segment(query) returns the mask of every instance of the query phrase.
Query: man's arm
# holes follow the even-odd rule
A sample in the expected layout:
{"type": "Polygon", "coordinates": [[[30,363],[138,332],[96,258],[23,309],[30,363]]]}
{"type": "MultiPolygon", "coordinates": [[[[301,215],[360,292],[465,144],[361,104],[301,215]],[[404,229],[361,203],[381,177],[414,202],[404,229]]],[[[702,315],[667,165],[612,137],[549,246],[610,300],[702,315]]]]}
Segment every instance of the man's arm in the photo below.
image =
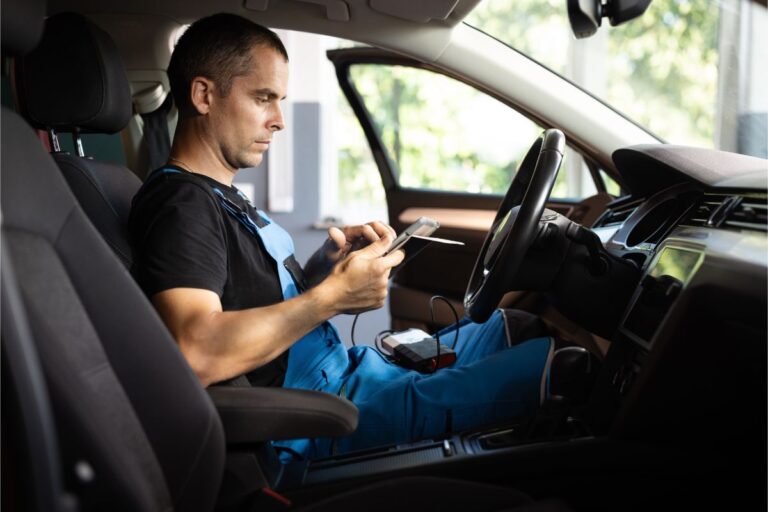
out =
{"type": "Polygon", "coordinates": [[[363,311],[383,306],[387,293],[387,284],[390,269],[402,261],[404,254],[400,251],[381,257],[392,242],[392,235],[388,234],[365,248],[351,253],[334,268],[325,280],[304,294],[274,305],[237,311],[223,311],[218,294],[208,290],[188,288],[176,288],[163,291],[152,296],[153,303],[179,345],[188,362],[204,386],[240,375],[271,361],[319,324],[343,311],[363,311]]]}

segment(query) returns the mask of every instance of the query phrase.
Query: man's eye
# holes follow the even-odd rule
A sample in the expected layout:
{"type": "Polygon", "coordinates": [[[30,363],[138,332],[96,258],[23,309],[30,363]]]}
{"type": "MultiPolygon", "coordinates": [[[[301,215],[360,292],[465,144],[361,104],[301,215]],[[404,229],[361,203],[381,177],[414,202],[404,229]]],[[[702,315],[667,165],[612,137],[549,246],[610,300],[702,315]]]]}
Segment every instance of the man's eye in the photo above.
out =
{"type": "Polygon", "coordinates": [[[265,104],[269,102],[269,98],[265,97],[256,97],[256,102],[260,104],[265,104]]]}

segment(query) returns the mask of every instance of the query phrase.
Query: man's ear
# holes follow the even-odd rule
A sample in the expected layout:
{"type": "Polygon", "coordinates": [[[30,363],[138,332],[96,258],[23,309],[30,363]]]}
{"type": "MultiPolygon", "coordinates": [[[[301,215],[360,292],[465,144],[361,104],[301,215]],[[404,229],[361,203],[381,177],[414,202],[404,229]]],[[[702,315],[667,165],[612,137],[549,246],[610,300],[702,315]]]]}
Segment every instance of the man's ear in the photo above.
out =
{"type": "Polygon", "coordinates": [[[214,89],[215,85],[213,81],[204,77],[194,77],[191,83],[190,92],[190,100],[193,107],[198,114],[204,115],[209,112],[213,98],[214,89]]]}

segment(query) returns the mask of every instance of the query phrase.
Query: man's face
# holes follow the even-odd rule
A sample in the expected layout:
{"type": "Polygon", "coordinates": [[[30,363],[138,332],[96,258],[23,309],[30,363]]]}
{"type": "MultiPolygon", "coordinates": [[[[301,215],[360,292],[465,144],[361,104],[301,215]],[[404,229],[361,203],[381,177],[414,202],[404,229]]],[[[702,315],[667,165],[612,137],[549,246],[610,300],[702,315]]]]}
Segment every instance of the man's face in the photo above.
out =
{"type": "Polygon", "coordinates": [[[211,106],[209,121],[212,136],[217,142],[223,159],[231,168],[236,169],[259,166],[275,132],[285,128],[280,102],[286,96],[288,76],[288,64],[281,54],[268,46],[260,45],[251,49],[251,68],[247,75],[237,76],[233,80],[229,94],[224,98],[217,94],[211,106]]]}

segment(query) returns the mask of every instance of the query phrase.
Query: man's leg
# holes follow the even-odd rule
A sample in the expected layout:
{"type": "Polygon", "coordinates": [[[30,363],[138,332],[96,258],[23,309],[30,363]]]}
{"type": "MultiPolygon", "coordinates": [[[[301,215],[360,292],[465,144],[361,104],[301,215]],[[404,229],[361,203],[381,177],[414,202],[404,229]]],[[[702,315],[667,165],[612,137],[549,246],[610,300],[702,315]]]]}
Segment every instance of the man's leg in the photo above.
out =
{"type": "MultiPolygon", "coordinates": [[[[327,321],[296,343],[290,350],[288,366],[283,387],[321,391],[336,395],[343,384],[341,377],[347,370],[350,365],[349,354],[339,338],[336,329],[327,321]]],[[[301,459],[315,455],[314,440],[308,439],[296,439],[274,442],[273,444],[280,454],[281,460],[285,462],[301,459]]]]}
{"type": "MultiPolygon", "coordinates": [[[[523,311],[511,309],[495,310],[489,320],[482,324],[477,324],[465,319],[460,322],[458,330],[459,335],[454,349],[457,353],[458,364],[462,365],[476,361],[529,339],[547,336],[546,328],[542,321],[536,316],[523,311]]],[[[457,326],[451,326],[439,332],[441,343],[452,348],[456,336],[457,326]]]]}
{"type": "Polygon", "coordinates": [[[292,346],[289,353],[288,366],[283,387],[305,389],[336,393],[341,385],[338,377],[345,372],[350,362],[348,356],[346,348],[340,340],[336,329],[329,321],[319,326],[292,346]]]}
{"type": "MultiPolygon", "coordinates": [[[[330,440],[317,440],[318,455],[331,455],[332,446],[339,453],[393,443],[400,443],[493,423],[532,413],[546,396],[546,367],[552,353],[552,339],[538,337],[471,363],[443,369],[431,375],[403,370],[397,377],[389,373],[389,382],[381,382],[376,377],[376,368],[362,364],[348,381],[355,391],[350,397],[360,410],[360,423],[355,433],[334,443],[330,440]]],[[[377,361],[372,357],[365,360],[377,361]]]]}
{"type": "MultiPolygon", "coordinates": [[[[458,361],[454,366],[428,375],[405,369],[388,362],[370,347],[356,347],[346,352],[338,345],[328,353],[319,346],[303,347],[295,357],[292,349],[285,386],[339,393],[353,401],[360,410],[360,426],[354,435],[337,443],[336,447],[342,451],[412,440],[419,437],[439,435],[447,430],[467,428],[527,413],[537,407],[544,389],[541,378],[550,345],[548,338],[516,346],[517,339],[510,335],[510,318],[499,309],[485,324],[462,322],[456,347],[458,361]],[[500,352],[511,352],[486,363],[474,364],[500,352]]],[[[306,455],[319,456],[330,455],[332,440],[317,439],[315,444],[305,440],[279,443],[306,455]]],[[[441,343],[452,346],[455,332],[449,328],[441,334],[441,343]]],[[[523,317],[525,322],[535,317],[523,317]]]]}

